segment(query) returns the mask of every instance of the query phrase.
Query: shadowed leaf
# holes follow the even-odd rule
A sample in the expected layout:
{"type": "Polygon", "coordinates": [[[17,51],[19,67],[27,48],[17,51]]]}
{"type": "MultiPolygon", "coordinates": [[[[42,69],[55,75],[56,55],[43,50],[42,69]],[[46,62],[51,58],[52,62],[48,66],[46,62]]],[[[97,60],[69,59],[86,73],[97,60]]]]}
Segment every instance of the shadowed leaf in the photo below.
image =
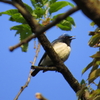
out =
{"type": "Polygon", "coordinates": [[[99,75],[100,77],[100,69],[97,69],[93,71],[90,75],[88,79],[89,83],[93,82],[99,75]]]}

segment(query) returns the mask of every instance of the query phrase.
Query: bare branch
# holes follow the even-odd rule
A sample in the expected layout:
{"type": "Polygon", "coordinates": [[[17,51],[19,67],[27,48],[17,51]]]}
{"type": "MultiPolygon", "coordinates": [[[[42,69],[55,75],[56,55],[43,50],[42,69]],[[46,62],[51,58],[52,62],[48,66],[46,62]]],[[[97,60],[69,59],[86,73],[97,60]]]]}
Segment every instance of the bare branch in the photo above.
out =
{"type": "Polygon", "coordinates": [[[36,61],[38,54],[39,53],[41,44],[38,42],[38,45],[36,50],[36,54],[32,63],[32,65],[34,65],[36,61]]]}

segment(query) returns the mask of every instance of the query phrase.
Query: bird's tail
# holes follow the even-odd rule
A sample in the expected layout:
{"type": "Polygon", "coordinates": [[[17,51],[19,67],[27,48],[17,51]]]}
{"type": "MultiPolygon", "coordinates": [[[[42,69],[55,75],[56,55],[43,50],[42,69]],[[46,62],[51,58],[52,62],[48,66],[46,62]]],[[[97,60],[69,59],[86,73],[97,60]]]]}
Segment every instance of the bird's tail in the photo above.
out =
{"type": "Polygon", "coordinates": [[[35,69],[31,74],[33,77],[41,70],[35,69]]]}

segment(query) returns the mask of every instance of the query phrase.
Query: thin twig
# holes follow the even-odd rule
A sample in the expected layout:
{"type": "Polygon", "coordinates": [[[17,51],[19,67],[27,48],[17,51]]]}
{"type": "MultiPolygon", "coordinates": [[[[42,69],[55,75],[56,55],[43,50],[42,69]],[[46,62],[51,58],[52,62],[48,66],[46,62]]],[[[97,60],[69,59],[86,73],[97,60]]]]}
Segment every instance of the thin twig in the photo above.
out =
{"type": "MultiPolygon", "coordinates": [[[[30,69],[29,75],[27,80],[24,86],[21,87],[20,90],[16,96],[14,100],[17,100],[20,95],[26,87],[28,87],[29,84],[31,79],[31,74],[33,71],[33,69],[30,69]]],[[[37,47],[35,56],[33,60],[32,65],[36,65],[35,64],[38,54],[39,53],[41,44],[38,42],[38,46],[37,47]]]]}
{"type": "Polygon", "coordinates": [[[18,98],[23,91],[28,85],[31,79],[31,76],[32,70],[30,70],[28,78],[24,86],[21,87],[20,90],[14,99],[14,100],[18,100],[18,98]]]}
{"type": "Polygon", "coordinates": [[[27,43],[34,38],[36,38],[41,32],[41,34],[47,30],[54,26],[67,17],[78,10],[80,9],[77,7],[73,7],[75,8],[72,8],[68,11],[64,13],[64,14],[57,17],[54,21],[43,27],[38,30],[36,30],[36,34],[34,34],[30,35],[30,36],[19,43],[15,45],[10,47],[9,50],[12,51],[24,44],[27,43]]]}
{"type": "Polygon", "coordinates": [[[32,65],[34,65],[36,61],[38,54],[40,50],[40,47],[41,45],[39,41],[38,44],[36,51],[36,54],[32,63],[32,65]]]}

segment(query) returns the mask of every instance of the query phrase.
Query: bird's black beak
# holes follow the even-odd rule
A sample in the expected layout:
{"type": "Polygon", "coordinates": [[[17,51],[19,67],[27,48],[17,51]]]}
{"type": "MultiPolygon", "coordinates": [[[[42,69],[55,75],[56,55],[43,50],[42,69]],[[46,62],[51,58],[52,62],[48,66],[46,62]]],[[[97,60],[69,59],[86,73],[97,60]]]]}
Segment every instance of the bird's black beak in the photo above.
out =
{"type": "Polygon", "coordinates": [[[71,36],[70,38],[71,40],[76,39],[75,36],[71,36]]]}

